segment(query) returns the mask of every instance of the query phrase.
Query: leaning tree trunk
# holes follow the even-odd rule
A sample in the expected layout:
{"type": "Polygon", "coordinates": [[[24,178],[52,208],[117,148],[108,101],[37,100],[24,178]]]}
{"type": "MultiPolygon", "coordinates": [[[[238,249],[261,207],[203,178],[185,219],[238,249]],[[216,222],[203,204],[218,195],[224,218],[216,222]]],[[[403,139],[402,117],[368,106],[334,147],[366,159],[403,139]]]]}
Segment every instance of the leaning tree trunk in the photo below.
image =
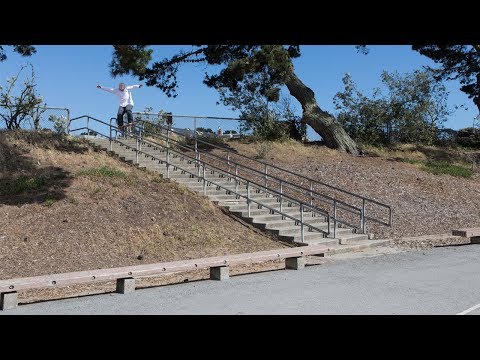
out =
{"type": "Polygon", "coordinates": [[[285,83],[291,95],[299,101],[302,107],[303,112],[302,121],[312,127],[324,140],[326,146],[351,153],[357,155],[358,151],[356,143],[346,132],[333,116],[319,108],[315,98],[314,92],[299,79],[294,72],[292,65],[292,69],[285,81],[285,83]]]}

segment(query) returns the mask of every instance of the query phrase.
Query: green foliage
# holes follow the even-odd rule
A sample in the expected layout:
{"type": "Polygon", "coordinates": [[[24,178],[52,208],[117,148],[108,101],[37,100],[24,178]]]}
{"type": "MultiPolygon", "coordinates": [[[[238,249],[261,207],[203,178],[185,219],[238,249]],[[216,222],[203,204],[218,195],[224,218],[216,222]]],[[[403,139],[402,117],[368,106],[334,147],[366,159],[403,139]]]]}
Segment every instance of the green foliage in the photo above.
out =
{"type": "Polygon", "coordinates": [[[259,159],[266,159],[268,155],[272,150],[273,149],[273,145],[272,142],[268,141],[264,141],[262,142],[258,142],[255,144],[256,154],[256,158],[259,159]]]}
{"type": "Polygon", "coordinates": [[[43,204],[45,206],[51,206],[58,200],[57,196],[56,196],[52,194],[47,194],[47,195],[43,204]]]}
{"type": "Polygon", "coordinates": [[[83,176],[97,177],[112,178],[126,178],[127,176],[125,173],[119,170],[110,168],[103,166],[104,167],[86,169],[79,172],[78,171],[78,175],[83,176]]]}
{"type": "MultiPolygon", "coordinates": [[[[30,56],[37,52],[36,51],[35,47],[30,45],[9,45],[13,47],[13,51],[14,51],[23,56],[30,56]]],[[[7,58],[6,53],[5,55],[4,47],[0,45],[0,62],[5,61],[7,58]]]]}
{"type": "Polygon", "coordinates": [[[429,67],[437,81],[446,80],[458,80],[462,86],[460,90],[467,94],[469,98],[473,99],[474,104],[476,104],[480,112],[480,45],[416,45],[411,48],[423,55],[428,57],[434,61],[440,67],[429,67]]]}
{"type": "Polygon", "coordinates": [[[445,174],[458,177],[470,178],[473,174],[472,170],[462,166],[450,164],[448,162],[442,161],[428,160],[423,166],[424,170],[433,174],[439,175],[440,174],[445,174]]]}
{"type": "Polygon", "coordinates": [[[0,195],[17,195],[27,191],[37,190],[43,187],[47,184],[47,179],[41,176],[35,177],[29,177],[23,175],[15,179],[10,179],[6,180],[4,179],[0,179],[0,195]]]}
{"type": "Polygon", "coordinates": [[[33,120],[33,125],[35,129],[39,129],[39,122],[41,114],[45,111],[45,104],[42,105],[43,99],[37,93],[35,87],[36,87],[35,76],[33,66],[30,65],[31,71],[30,76],[26,76],[22,87],[16,85],[20,77],[20,75],[26,66],[22,66],[17,75],[7,79],[7,85],[4,87],[0,87],[0,106],[2,109],[0,116],[5,122],[7,129],[18,129],[24,121],[33,120]]]}
{"type": "Polygon", "coordinates": [[[142,121],[143,123],[144,129],[147,134],[159,134],[161,131],[161,126],[165,126],[167,117],[172,113],[168,113],[161,109],[157,113],[153,113],[153,107],[146,107],[143,112],[135,114],[135,121],[142,121]]]}
{"type": "Polygon", "coordinates": [[[218,65],[224,65],[219,73],[210,74],[206,73],[204,83],[210,87],[217,89],[225,88],[231,91],[237,91],[244,86],[248,86],[250,91],[255,91],[272,101],[278,100],[279,87],[282,85],[292,66],[291,59],[300,56],[300,48],[296,45],[201,45],[195,46],[189,51],[180,51],[173,56],[154,63],[148,66],[153,51],[145,46],[134,46],[114,46],[113,60],[110,66],[112,76],[128,74],[138,76],[140,80],[145,80],[148,86],[155,86],[159,88],[169,97],[176,97],[178,88],[177,75],[180,65],[186,63],[199,62],[214,65],[213,69],[218,69],[218,65]],[[259,73],[263,74],[262,81],[252,81],[251,77],[259,73]]]}
{"type": "Polygon", "coordinates": [[[339,110],[338,120],[353,138],[369,144],[390,144],[394,142],[433,144],[438,138],[440,128],[451,112],[447,107],[447,99],[448,93],[443,85],[436,82],[431,73],[423,71],[416,71],[403,75],[384,71],[381,76],[382,84],[387,91],[384,95],[379,87],[374,89],[372,97],[368,97],[359,91],[350,75],[346,74],[343,79],[345,90],[336,94],[334,98],[335,107],[339,110]]]}
{"type": "Polygon", "coordinates": [[[53,127],[54,129],[57,134],[62,134],[66,133],[68,125],[68,119],[64,116],[57,116],[53,114],[49,116],[48,120],[52,122],[53,122],[53,127]]]}
{"type": "Polygon", "coordinates": [[[456,143],[461,146],[469,148],[480,148],[480,129],[476,129],[471,127],[469,128],[460,129],[457,133],[456,138],[456,143]]]}
{"type": "Polygon", "coordinates": [[[143,75],[147,66],[150,61],[153,50],[149,49],[144,45],[114,45],[114,50],[112,62],[110,64],[112,76],[126,75],[128,74],[139,75],[143,75]]]}
{"type": "Polygon", "coordinates": [[[198,127],[197,130],[198,131],[202,133],[207,133],[212,134],[216,133],[210,128],[198,127]]]}

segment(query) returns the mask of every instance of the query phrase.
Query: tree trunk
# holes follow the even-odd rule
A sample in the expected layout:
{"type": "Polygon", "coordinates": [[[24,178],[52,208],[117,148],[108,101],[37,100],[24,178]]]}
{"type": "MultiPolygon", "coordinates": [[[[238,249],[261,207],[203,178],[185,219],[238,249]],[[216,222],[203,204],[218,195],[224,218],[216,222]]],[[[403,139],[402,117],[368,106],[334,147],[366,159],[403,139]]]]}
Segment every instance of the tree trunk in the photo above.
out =
{"type": "Polygon", "coordinates": [[[326,146],[357,155],[358,151],[356,143],[347,133],[334,117],[327,112],[321,110],[316,101],[314,92],[301,81],[296,75],[292,65],[290,73],[286,78],[285,83],[291,95],[299,101],[302,107],[303,112],[302,121],[312,127],[314,131],[318,133],[324,140],[326,146]]]}

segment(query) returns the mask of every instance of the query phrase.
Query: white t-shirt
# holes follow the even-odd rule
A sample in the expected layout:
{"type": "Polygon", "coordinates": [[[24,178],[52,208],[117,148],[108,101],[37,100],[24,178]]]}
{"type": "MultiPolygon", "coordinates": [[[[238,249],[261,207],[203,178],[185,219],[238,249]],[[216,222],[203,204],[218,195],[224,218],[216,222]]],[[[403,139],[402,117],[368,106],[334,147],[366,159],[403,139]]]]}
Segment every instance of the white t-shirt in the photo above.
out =
{"type": "Polygon", "coordinates": [[[141,86],[139,85],[134,85],[130,86],[126,86],[124,90],[122,91],[117,88],[114,89],[101,86],[100,88],[117,96],[119,100],[119,104],[121,107],[125,107],[129,105],[133,106],[134,104],[132,96],[130,90],[135,88],[139,88],[141,86]]]}

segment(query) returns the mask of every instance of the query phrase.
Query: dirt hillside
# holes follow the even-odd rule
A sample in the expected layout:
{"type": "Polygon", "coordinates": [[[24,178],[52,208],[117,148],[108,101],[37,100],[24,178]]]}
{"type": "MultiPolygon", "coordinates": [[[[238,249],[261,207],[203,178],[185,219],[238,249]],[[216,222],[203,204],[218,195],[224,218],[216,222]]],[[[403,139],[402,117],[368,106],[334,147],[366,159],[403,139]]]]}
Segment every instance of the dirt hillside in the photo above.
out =
{"type": "Polygon", "coordinates": [[[0,136],[0,279],[92,269],[122,266],[272,249],[284,247],[283,243],[274,240],[242,224],[226,215],[206,199],[153,173],[149,173],[122,163],[103,152],[94,151],[83,140],[55,135],[50,132],[2,132],[0,136]]]}

